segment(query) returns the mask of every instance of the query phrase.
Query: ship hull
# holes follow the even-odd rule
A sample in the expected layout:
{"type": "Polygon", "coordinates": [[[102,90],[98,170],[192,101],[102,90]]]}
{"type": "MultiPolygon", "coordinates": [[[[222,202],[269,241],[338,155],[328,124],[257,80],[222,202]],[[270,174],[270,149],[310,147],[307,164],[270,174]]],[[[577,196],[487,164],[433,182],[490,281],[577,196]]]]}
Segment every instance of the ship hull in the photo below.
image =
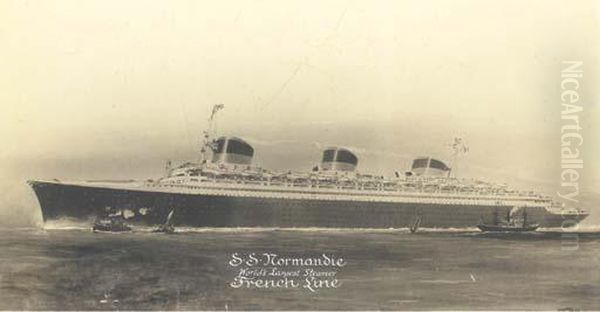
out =
{"type": "MultiPolygon", "coordinates": [[[[122,211],[128,223],[153,226],[164,223],[170,211],[174,209],[173,223],[177,226],[204,227],[280,227],[369,228],[402,228],[409,227],[417,216],[421,216],[421,227],[430,228],[455,228],[474,227],[481,222],[492,222],[494,211],[507,212],[514,208],[510,206],[487,206],[411,203],[335,200],[316,200],[206,195],[151,191],[72,185],[59,183],[34,181],[30,182],[40,204],[44,221],[66,219],[90,222],[96,217],[104,215],[108,207],[122,211]]],[[[535,220],[542,227],[568,227],[576,225],[586,215],[567,215],[553,214],[542,207],[529,207],[527,212],[531,220],[535,220]]]]}
{"type": "Polygon", "coordinates": [[[481,224],[476,226],[482,231],[485,232],[528,232],[537,230],[540,226],[538,224],[526,226],[519,226],[521,227],[513,226],[489,225],[481,224]]]}

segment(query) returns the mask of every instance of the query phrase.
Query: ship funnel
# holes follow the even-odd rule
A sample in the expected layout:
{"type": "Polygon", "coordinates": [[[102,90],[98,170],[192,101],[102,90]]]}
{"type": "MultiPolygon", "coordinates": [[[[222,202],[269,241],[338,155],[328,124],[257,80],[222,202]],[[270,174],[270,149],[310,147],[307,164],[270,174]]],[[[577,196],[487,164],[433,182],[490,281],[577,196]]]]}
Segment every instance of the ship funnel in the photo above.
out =
{"type": "Polygon", "coordinates": [[[338,147],[331,147],[324,150],[321,164],[321,168],[326,171],[328,170],[335,171],[354,171],[358,163],[358,159],[356,155],[351,151],[347,149],[338,147]]]}
{"type": "Polygon", "coordinates": [[[416,175],[431,176],[442,176],[447,174],[451,169],[443,162],[439,160],[435,159],[431,157],[421,157],[413,160],[412,166],[411,168],[412,172],[416,175]]]}
{"type": "Polygon", "coordinates": [[[232,137],[219,137],[214,143],[212,162],[215,163],[222,163],[246,165],[250,165],[254,154],[254,150],[252,146],[240,138],[232,137]]]}

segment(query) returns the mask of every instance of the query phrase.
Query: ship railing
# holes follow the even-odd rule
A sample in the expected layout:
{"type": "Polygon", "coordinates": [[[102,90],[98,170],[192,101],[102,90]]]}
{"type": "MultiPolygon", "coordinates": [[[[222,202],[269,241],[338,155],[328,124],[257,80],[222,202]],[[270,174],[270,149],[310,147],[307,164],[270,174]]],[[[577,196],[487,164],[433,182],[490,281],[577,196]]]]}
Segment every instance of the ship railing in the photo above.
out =
{"type": "Polygon", "coordinates": [[[317,188],[334,189],[335,187],[335,185],[327,184],[324,185],[317,185],[317,188]]]}
{"type": "Polygon", "coordinates": [[[543,198],[534,192],[520,192],[512,190],[455,185],[450,185],[446,184],[442,185],[426,184],[412,183],[408,183],[401,181],[394,183],[382,181],[367,180],[347,181],[341,182],[330,179],[310,179],[300,178],[292,180],[287,179],[283,176],[275,176],[270,178],[263,176],[250,176],[214,175],[210,178],[206,175],[203,176],[209,180],[216,183],[233,184],[240,184],[294,187],[300,187],[353,190],[377,190],[389,192],[416,192],[428,194],[432,193],[443,194],[474,195],[508,197],[514,196],[523,197],[530,197],[543,198]]]}
{"type": "MultiPolygon", "coordinates": [[[[430,197],[433,198],[438,196],[430,196],[438,193],[453,195],[460,195],[461,198],[466,201],[481,200],[481,194],[477,192],[464,193],[458,192],[444,192],[440,191],[438,192],[424,191],[423,189],[404,190],[396,189],[396,192],[419,194],[425,199],[430,197]]],[[[310,185],[312,184],[297,185],[295,186],[292,184],[280,183],[274,182],[269,185],[277,185],[285,187],[306,187],[304,188],[313,187],[321,189],[344,189],[340,186],[335,184],[310,185]]],[[[197,189],[201,187],[197,186],[191,185],[186,185],[179,180],[173,180],[165,183],[159,183],[158,187],[184,187],[192,189],[197,189]]],[[[516,201],[531,200],[527,197],[510,196],[496,196],[495,199],[505,201],[516,201]]],[[[383,188],[372,185],[360,188],[351,188],[356,190],[387,191],[394,191],[392,190],[386,190],[383,188]]],[[[494,200],[494,197],[490,198],[488,196],[487,200],[494,200]]],[[[226,186],[223,190],[227,190],[226,186]]]]}

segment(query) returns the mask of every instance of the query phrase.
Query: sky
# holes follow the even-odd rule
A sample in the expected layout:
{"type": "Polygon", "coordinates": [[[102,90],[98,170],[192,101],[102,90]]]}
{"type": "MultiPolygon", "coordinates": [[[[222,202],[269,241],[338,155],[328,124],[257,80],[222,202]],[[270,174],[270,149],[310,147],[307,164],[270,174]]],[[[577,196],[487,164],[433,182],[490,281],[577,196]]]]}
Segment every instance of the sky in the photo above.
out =
{"type": "MultiPolygon", "coordinates": [[[[25,1],[0,0],[0,186],[5,191],[0,201],[0,224],[35,224],[40,221],[39,205],[24,181],[37,178],[82,179],[143,179],[161,176],[166,160],[181,161],[198,158],[200,134],[206,127],[212,104],[225,104],[217,119],[218,132],[247,139],[256,149],[256,162],[267,168],[304,170],[317,163],[324,145],[345,145],[358,153],[360,170],[388,175],[407,169],[412,158],[426,154],[449,160],[449,144],[457,135],[466,141],[470,151],[454,164],[456,176],[482,178],[553,194],[560,188],[560,75],[564,61],[582,61],[581,96],[584,170],[580,181],[584,208],[593,211],[600,198],[600,166],[594,162],[600,155],[598,92],[600,1],[466,1],[135,1],[89,0],[25,1]]],[[[590,221],[600,223],[599,211],[590,221]]]]}

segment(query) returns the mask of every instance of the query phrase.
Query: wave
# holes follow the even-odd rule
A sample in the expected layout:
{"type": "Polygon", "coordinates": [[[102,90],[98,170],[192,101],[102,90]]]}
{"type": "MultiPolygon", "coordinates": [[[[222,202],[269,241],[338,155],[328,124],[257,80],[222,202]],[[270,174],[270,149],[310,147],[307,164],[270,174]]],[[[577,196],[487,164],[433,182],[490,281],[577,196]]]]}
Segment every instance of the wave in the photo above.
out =
{"type": "MultiPolygon", "coordinates": [[[[255,232],[276,231],[299,232],[357,232],[380,233],[410,233],[409,228],[388,228],[384,229],[378,228],[342,228],[320,227],[229,227],[225,228],[209,227],[178,227],[175,229],[179,232],[255,232]]],[[[464,228],[420,228],[417,232],[434,233],[452,233],[475,232],[480,231],[474,227],[466,227],[464,228]]]]}
{"type": "MultiPolygon", "coordinates": [[[[204,233],[208,232],[219,233],[253,233],[278,231],[289,232],[309,232],[332,233],[399,233],[403,234],[410,233],[409,227],[399,228],[352,228],[308,227],[183,227],[176,227],[176,233],[204,233]]],[[[90,230],[92,222],[66,218],[46,221],[41,228],[44,230],[90,230]]],[[[600,233],[600,225],[582,225],[570,228],[540,228],[535,232],[540,233],[600,233]]],[[[474,227],[442,228],[431,228],[423,227],[418,229],[418,233],[482,233],[478,228],[474,227]]],[[[152,232],[157,226],[148,226],[131,224],[132,232],[152,232]]]]}
{"type": "Polygon", "coordinates": [[[541,232],[545,232],[572,233],[600,233],[600,225],[579,225],[574,227],[566,228],[559,228],[561,227],[553,228],[539,228],[538,231],[541,232]]]}
{"type": "Polygon", "coordinates": [[[64,219],[50,220],[45,222],[42,227],[45,230],[90,230],[92,222],[88,222],[66,218],[62,218],[64,219]]]}
{"type": "MultiPolygon", "coordinates": [[[[388,228],[384,229],[378,228],[341,228],[319,227],[176,227],[176,233],[204,233],[208,232],[217,233],[252,233],[280,231],[285,232],[310,232],[333,233],[352,233],[356,232],[361,233],[410,233],[409,228],[388,228]]],[[[91,222],[87,222],[79,220],[65,219],[59,219],[57,220],[48,221],[43,225],[42,229],[47,230],[89,230],[91,227],[91,222]]],[[[455,233],[478,232],[478,229],[473,227],[466,227],[464,228],[419,228],[418,233],[455,233]]],[[[156,226],[130,225],[134,232],[151,232],[156,229],[156,226]]]]}

